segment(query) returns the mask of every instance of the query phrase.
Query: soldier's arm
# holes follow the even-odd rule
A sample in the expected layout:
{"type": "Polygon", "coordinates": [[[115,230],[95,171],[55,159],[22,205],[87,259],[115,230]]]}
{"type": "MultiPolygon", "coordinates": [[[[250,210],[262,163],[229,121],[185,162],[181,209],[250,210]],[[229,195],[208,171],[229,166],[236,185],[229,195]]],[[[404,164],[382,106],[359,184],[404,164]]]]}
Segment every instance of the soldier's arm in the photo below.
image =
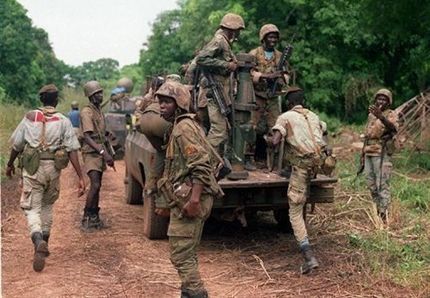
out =
{"type": "Polygon", "coordinates": [[[12,146],[10,153],[9,159],[7,163],[6,174],[10,178],[15,172],[14,162],[18,156],[20,152],[24,149],[25,143],[25,131],[24,122],[27,120],[24,117],[13,133],[10,139],[10,144],[11,142],[12,146]]]}
{"type": "Polygon", "coordinates": [[[274,127],[272,129],[273,132],[272,143],[275,147],[277,145],[280,143],[281,139],[287,135],[286,124],[287,124],[287,120],[285,116],[285,114],[283,114],[279,116],[276,122],[274,127]]]}
{"type": "MultiPolygon", "coordinates": [[[[384,125],[387,133],[396,133],[397,131],[396,125],[395,122],[397,122],[392,120],[394,119],[391,119],[391,121],[385,117],[380,109],[380,108],[375,105],[373,105],[369,107],[369,112],[379,119],[384,125]]],[[[389,114],[390,115],[394,113],[395,114],[394,112],[389,114]]],[[[392,116],[391,117],[388,118],[392,118],[392,116]]]]}
{"type": "Polygon", "coordinates": [[[216,58],[223,50],[222,46],[219,41],[214,39],[205,46],[199,53],[196,57],[196,64],[205,68],[219,68],[227,71],[229,68],[229,62],[222,59],[216,58]]]}

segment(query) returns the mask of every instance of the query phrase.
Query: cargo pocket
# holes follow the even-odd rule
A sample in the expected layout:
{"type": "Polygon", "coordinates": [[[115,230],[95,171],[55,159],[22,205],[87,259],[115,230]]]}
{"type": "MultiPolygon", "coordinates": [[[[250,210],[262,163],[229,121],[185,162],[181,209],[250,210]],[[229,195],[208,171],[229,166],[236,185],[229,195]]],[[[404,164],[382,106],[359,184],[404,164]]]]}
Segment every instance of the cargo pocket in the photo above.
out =
{"type": "Polygon", "coordinates": [[[20,206],[23,210],[27,210],[31,209],[32,199],[31,194],[32,188],[24,183],[23,189],[20,200],[20,206]]]}
{"type": "Polygon", "coordinates": [[[304,169],[297,167],[293,166],[293,170],[290,179],[288,190],[288,197],[293,203],[298,204],[305,203],[308,195],[308,171],[304,169]]]}
{"type": "Polygon", "coordinates": [[[178,237],[193,238],[195,235],[197,226],[197,222],[196,221],[200,219],[192,219],[186,218],[184,217],[180,218],[176,216],[171,216],[167,235],[169,236],[178,237]]]}

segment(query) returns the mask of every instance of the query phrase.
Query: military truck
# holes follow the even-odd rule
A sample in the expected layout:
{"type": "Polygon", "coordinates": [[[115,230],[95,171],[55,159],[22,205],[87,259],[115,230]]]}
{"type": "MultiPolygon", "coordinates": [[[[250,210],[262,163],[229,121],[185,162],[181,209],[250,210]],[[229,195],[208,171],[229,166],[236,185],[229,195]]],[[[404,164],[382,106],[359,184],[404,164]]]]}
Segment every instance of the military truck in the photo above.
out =
{"type": "MultiPolygon", "coordinates": [[[[279,158],[274,163],[274,154],[268,152],[268,170],[247,171],[244,166],[245,156],[245,144],[254,138],[251,121],[251,111],[255,109],[252,82],[249,71],[254,64],[253,57],[247,54],[238,54],[237,93],[234,97],[230,152],[234,152],[229,157],[233,170],[227,178],[221,179],[219,183],[225,194],[224,198],[214,201],[212,215],[221,219],[233,220],[237,219],[246,226],[246,215],[261,210],[273,210],[276,221],[286,230],[291,230],[288,212],[288,203],[287,194],[289,179],[281,176],[271,170],[276,164],[278,169],[282,169],[284,160],[282,150],[278,154],[279,158]]],[[[140,125],[131,131],[127,136],[125,146],[126,180],[126,202],[130,204],[143,204],[144,220],[144,233],[149,239],[165,238],[167,230],[168,219],[156,215],[154,211],[159,199],[156,192],[156,179],[162,175],[164,158],[162,150],[162,142],[164,134],[170,124],[160,117],[158,103],[153,103],[143,112],[140,125]]],[[[310,197],[307,203],[331,203],[334,199],[334,185],[337,180],[336,178],[319,175],[314,179],[312,179],[310,197]]],[[[218,90],[211,90],[213,97],[223,93],[218,90]]],[[[219,97],[216,101],[222,101],[219,97]]],[[[211,84],[215,88],[216,84],[211,84]]]]}

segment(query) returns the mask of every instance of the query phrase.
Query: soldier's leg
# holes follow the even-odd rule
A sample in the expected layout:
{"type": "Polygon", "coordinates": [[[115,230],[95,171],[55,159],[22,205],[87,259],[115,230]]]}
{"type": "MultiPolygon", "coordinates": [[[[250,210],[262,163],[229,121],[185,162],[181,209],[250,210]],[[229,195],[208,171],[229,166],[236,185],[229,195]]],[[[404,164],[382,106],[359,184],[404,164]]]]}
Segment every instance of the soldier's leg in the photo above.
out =
{"type": "Polygon", "coordinates": [[[218,153],[222,156],[224,155],[223,149],[223,145],[225,144],[228,139],[228,131],[227,120],[221,113],[218,107],[212,100],[208,102],[208,112],[210,123],[210,128],[207,137],[210,144],[216,149],[218,153]]]}
{"type": "Polygon", "coordinates": [[[102,224],[99,217],[98,212],[99,214],[99,209],[98,204],[103,172],[96,170],[92,170],[87,173],[90,180],[90,187],[88,192],[85,206],[84,211],[84,215],[82,221],[82,226],[85,230],[93,228],[99,228],[102,224]]]}
{"type": "Polygon", "coordinates": [[[309,192],[311,172],[308,170],[293,165],[288,190],[289,214],[295,237],[299,245],[305,261],[301,268],[300,267],[302,274],[307,274],[313,269],[317,268],[319,265],[313,254],[309,241],[306,227],[303,215],[304,208],[309,192]]]}
{"type": "MultiPolygon", "coordinates": [[[[41,217],[42,199],[44,195],[46,180],[42,167],[39,168],[35,175],[28,175],[24,169],[23,174],[23,192],[21,198],[21,206],[26,216],[31,237],[34,247],[33,269],[38,272],[42,271],[45,265],[45,258],[48,252],[47,243],[43,240],[42,231],[42,222],[41,217]]],[[[42,164],[45,161],[41,161],[42,164]]]]}
{"type": "Polygon", "coordinates": [[[380,203],[380,210],[378,210],[383,220],[387,219],[386,218],[387,211],[391,201],[391,196],[390,191],[389,182],[391,175],[393,166],[390,157],[386,155],[384,158],[382,168],[382,172],[381,187],[379,191],[380,203]]]}
{"type": "Polygon", "coordinates": [[[60,175],[60,171],[56,169],[53,162],[46,165],[45,171],[49,177],[49,183],[45,191],[42,201],[41,211],[42,231],[43,240],[48,243],[50,235],[50,231],[52,226],[52,213],[53,205],[59,196],[60,180],[59,182],[60,175]]]}
{"type": "Polygon", "coordinates": [[[378,206],[379,202],[378,188],[377,181],[377,175],[375,167],[376,163],[375,161],[375,157],[366,155],[365,158],[365,165],[364,170],[366,177],[366,183],[369,190],[371,194],[371,196],[375,204],[378,206]]]}
{"type": "Polygon", "coordinates": [[[202,197],[201,206],[202,204],[202,216],[193,219],[178,217],[179,211],[172,208],[168,233],[170,246],[171,260],[177,271],[181,280],[181,292],[186,297],[207,297],[207,291],[206,291],[198,269],[198,261],[196,249],[200,241],[205,220],[209,216],[213,201],[211,197],[205,196],[207,197],[202,197]]]}

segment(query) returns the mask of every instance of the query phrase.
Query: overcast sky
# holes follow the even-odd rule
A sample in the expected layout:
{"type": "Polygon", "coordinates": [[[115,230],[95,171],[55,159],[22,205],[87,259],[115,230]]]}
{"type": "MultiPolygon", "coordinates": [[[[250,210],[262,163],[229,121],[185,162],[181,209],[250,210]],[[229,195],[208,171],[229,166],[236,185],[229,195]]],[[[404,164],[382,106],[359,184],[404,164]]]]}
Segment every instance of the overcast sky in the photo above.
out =
{"type": "Polygon", "coordinates": [[[101,58],[112,58],[118,61],[121,66],[138,62],[140,49],[151,32],[151,24],[161,11],[177,8],[176,0],[70,0],[17,0],[28,10],[27,14],[32,20],[34,26],[42,28],[48,33],[50,41],[54,49],[56,56],[67,64],[76,66],[88,61],[94,61],[101,58]]]}

